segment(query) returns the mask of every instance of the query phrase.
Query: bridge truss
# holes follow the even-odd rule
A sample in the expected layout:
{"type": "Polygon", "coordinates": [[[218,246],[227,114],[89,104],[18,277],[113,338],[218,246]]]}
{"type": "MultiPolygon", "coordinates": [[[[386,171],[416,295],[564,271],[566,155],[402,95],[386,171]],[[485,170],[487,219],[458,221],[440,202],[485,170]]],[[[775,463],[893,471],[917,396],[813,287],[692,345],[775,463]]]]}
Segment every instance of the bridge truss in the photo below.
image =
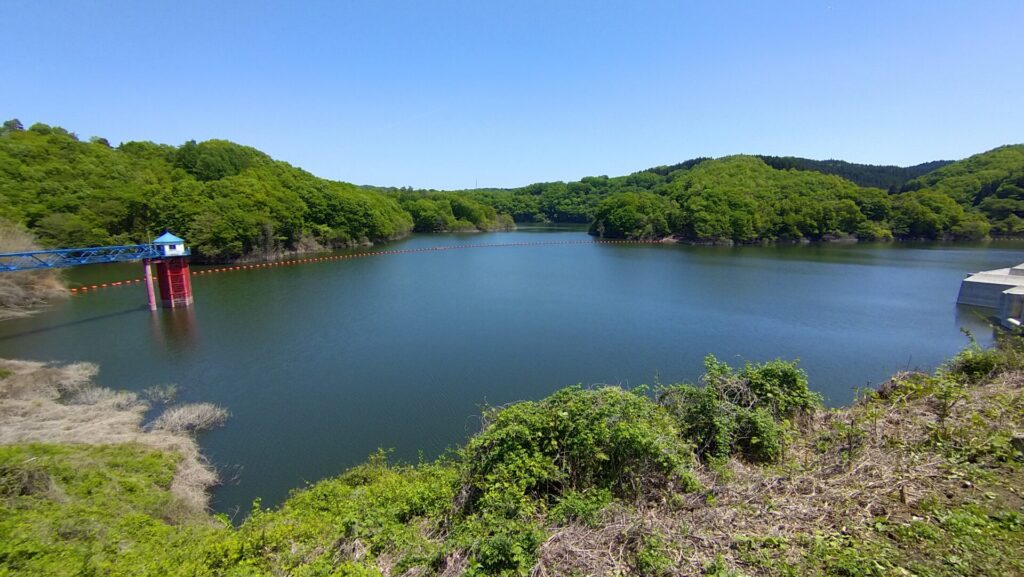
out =
{"type": "MultiPolygon", "coordinates": [[[[143,259],[159,259],[163,256],[156,245],[143,244],[145,245],[131,245],[49,250],[0,254],[0,272],[6,272],[43,269],[64,268],[81,265],[137,261],[143,259]]],[[[185,256],[191,252],[186,250],[185,256]]]]}

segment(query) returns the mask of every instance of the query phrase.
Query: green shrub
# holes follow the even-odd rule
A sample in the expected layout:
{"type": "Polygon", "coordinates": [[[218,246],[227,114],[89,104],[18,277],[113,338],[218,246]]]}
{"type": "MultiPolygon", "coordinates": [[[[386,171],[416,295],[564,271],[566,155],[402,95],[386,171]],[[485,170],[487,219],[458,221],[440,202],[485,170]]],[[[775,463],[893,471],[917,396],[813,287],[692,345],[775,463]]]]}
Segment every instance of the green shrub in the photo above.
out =
{"type": "Polygon", "coordinates": [[[402,552],[395,560],[400,569],[431,564],[440,554],[439,546],[426,536],[446,518],[458,488],[459,472],[455,465],[445,462],[414,466],[389,464],[384,451],[379,451],[366,462],[335,478],[325,480],[292,495],[281,509],[274,511],[255,511],[240,529],[241,550],[262,551],[265,556],[274,558],[276,569],[287,572],[323,556],[332,564],[338,547],[359,541],[370,558],[385,552],[402,552]]]}
{"type": "Polygon", "coordinates": [[[745,410],[737,413],[735,439],[733,445],[738,453],[751,462],[776,462],[783,456],[784,426],[775,420],[770,412],[762,407],[752,410],[745,410]]]}
{"type": "Polygon", "coordinates": [[[810,411],[820,404],[820,396],[809,390],[806,373],[797,367],[797,362],[776,360],[758,364],[748,362],[738,373],[727,364],[718,360],[711,354],[705,357],[705,374],[702,379],[706,386],[716,389],[723,398],[740,407],[768,409],[776,418],[791,418],[797,413],[810,411]]]}
{"type": "Polygon", "coordinates": [[[739,408],[722,398],[718,390],[710,387],[698,387],[686,384],[669,385],[659,390],[658,403],[667,408],[674,417],[683,437],[692,442],[698,455],[703,459],[716,459],[727,458],[732,452],[737,429],[736,414],[739,408]]]}
{"type": "Polygon", "coordinates": [[[671,559],[666,554],[666,544],[660,535],[655,533],[642,536],[635,557],[635,567],[639,575],[646,577],[655,577],[665,574],[672,565],[671,559]]]}
{"type": "Polygon", "coordinates": [[[486,428],[469,442],[462,453],[466,473],[465,490],[468,496],[462,509],[465,520],[459,523],[456,540],[471,553],[471,574],[502,575],[524,575],[534,563],[537,548],[544,536],[535,520],[550,505],[555,519],[592,519],[612,496],[633,496],[645,489],[676,485],[684,490],[693,490],[698,483],[690,470],[692,447],[683,440],[669,414],[645,396],[612,386],[591,390],[577,386],[561,390],[540,402],[524,402],[485,411],[486,428]]]}
{"type": "Polygon", "coordinates": [[[961,379],[970,384],[976,384],[993,373],[999,367],[1002,354],[997,348],[983,349],[971,337],[971,343],[948,362],[944,367],[945,371],[950,375],[961,379]]]}
{"type": "Polygon", "coordinates": [[[570,522],[578,522],[590,526],[596,526],[600,512],[614,499],[609,489],[595,489],[582,491],[571,491],[564,495],[561,499],[549,512],[548,519],[557,523],[564,524],[570,522]]]}
{"type": "Polygon", "coordinates": [[[744,577],[744,574],[738,571],[732,570],[721,554],[719,554],[716,558],[704,567],[703,574],[707,577],[744,577]]]}
{"type": "Polygon", "coordinates": [[[467,577],[486,576],[526,576],[536,562],[536,550],[543,541],[545,536],[543,531],[536,523],[522,519],[505,519],[486,513],[474,517],[461,525],[456,534],[455,542],[469,551],[471,555],[466,573],[467,577]]]}
{"type": "Polygon", "coordinates": [[[791,417],[814,409],[820,402],[819,396],[809,390],[806,374],[796,367],[796,363],[777,360],[761,364],[748,364],[738,373],[727,364],[719,361],[711,354],[705,358],[704,388],[681,383],[659,389],[658,402],[674,417],[682,435],[695,445],[697,454],[704,460],[719,460],[737,454],[752,462],[774,462],[782,457],[785,434],[791,417]]]}
{"type": "Polygon", "coordinates": [[[779,360],[775,360],[760,364],[747,363],[737,377],[745,381],[753,401],[751,407],[756,408],[765,408],[777,417],[789,418],[800,412],[810,411],[820,403],[820,397],[809,390],[806,373],[797,367],[797,361],[790,362],[779,360]]]}
{"type": "Polygon", "coordinates": [[[468,470],[468,482],[477,501],[497,492],[550,501],[572,490],[607,489],[620,496],[635,494],[647,481],[667,481],[684,478],[691,460],[691,445],[682,441],[675,424],[669,415],[645,396],[613,387],[586,390],[576,386],[560,390],[542,401],[518,403],[502,409],[490,409],[484,414],[490,424],[469,442],[463,453],[468,470]]]}
{"type": "Polygon", "coordinates": [[[329,574],[330,577],[380,577],[381,573],[377,568],[362,564],[350,562],[343,562],[335,571],[329,574]]]}

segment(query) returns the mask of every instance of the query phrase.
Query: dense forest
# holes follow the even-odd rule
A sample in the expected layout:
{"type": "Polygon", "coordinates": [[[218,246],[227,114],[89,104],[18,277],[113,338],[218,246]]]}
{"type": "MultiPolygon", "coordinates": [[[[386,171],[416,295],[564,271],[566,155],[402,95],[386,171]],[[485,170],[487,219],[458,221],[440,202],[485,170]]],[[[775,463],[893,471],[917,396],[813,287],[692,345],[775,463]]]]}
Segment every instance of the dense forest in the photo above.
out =
{"type": "Polygon", "coordinates": [[[591,223],[591,234],[613,238],[674,238],[700,243],[744,243],[783,240],[853,238],[868,240],[907,239],[979,239],[990,235],[1018,235],[1024,233],[1024,196],[1020,196],[1024,159],[1024,145],[1005,146],[958,162],[936,161],[909,167],[863,165],[832,160],[820,161],[792,157],[744,156],[693,159],[674,165],[657,167],[622,177],[595,176],[572,182],[539,183],[516,189],[464,191],[520,221],[591,223]]]}
{"type": "Polygon", "coordinates": [[[770,240],[826,239],[848,237],[870,240],[885,240],[895,238],[940,238],[979,239],[988,235],[990,226],[983,214],[970,205],[964,206],[948,195],[927,188],[895,195],[878,188],[863,188],[837,176],[809,171],[774,169],[755,156],[734,156],[699,163],[689,170],[673,172],[669,183],[649,192],[612,194],[600,201],[590,230],[595,235],[631,238],[657,238],[671,235],[690,241],[716,243],[746,243],[770,240]]]}
{"type": "Polygon", "coordinates": [[[86,142],[64,129],[36,123],[27,129],[12,119],[0,131],[0,217],[26,226],[46,246],[79,246],[143,242],[167,228],[186,238],[200,259],[225,260],[381,242],[416,232],[507,230],[517,222],[589,223],[591,233],[599,237],[646,239],[671,237],[698,243],[731,243],[848,238],[870,240],[907,239],[978,239],[993,235],[1024,235],[1024,145],[1005,146],[957,162],[937,161],[911,167],[877,166],[789,157],[739,156],[694,159],[618,177],[592,176],[571,182],[537,183],[514,189],[480,189],[454,192],[361,186],[322,179],[251,148],[219,139],[176,146],[130,141],[115,147],[97,136],[86,142]]]}
{"type": "Polygon", "coordinates": [[[839,176],[860,186],[886,189],[895,192],[906,182],[947,165],[953,161],[932,161],[909,167],[871,165],[854,163],[838,160],[827,160],[821,161],[795,157],[757,156],[771,167],[781,170],[793,169],[797,170],[814,171],[839,176]]]}
{"type": "Polygon", "coordinates": [[[249,256],[270,256],[286,251],[350,246],[399,238],[414,230],[487,230],[512,226],[511,219],[499,217],[493,208],[458,193],[432,198],[395,197],[366,190],[351,184],[321,179],[254,149],[222,140],[186,143],[178,147],[144,142],[127,142],[115,148],[100,137],[86,142],[64,129],[37,123],[25,130],[17,120],[5,122],[0,139],[0,217],[28,226],[45,246],[70,247],[144,242],[167,229],[185,237],[197,256],[212,260],[229,260],[249,256]]]}
{"type": "Polygon", "coordinates": [[[993,233],[1007,235],[1019,235],[1024,233],[1024,144],[1000,147],[988,152],[976,155],[921,176],[905,184],[901,189],[906,192],[931,191],[952,198],[962,206],[976,208],[987,217],[993,228],[993,233]]]}

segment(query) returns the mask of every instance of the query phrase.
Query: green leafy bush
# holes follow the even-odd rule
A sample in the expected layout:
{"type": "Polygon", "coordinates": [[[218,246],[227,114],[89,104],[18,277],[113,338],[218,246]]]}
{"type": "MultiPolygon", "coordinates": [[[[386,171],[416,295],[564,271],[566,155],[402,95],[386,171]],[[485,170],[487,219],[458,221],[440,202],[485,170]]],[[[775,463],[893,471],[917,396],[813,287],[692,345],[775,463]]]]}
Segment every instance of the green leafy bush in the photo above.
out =
{"type": "Polygon", "coordinates": [[[785,432],[785,426],[774,419],[770,412],[762,407],[757,409],[740,411],[736,418],[736,430],[734,444],[735,450],[750,462],[777,462],[783,455],[785,432]]]}
{"type": "Polygon", "coordinates": [[[705,373],[702,379],[704,387],[685,384],[667,386],[659,390],[658,402],[673,415],[683,436],[694,443],[698,455],[705,459],[722,459],[732,455],[739,455],[752,462],[775,462],[783,455],[785,433],[790,419],[800,413],[813,410],[820,402],[819,396],[809,390],[806,374],[793,363],[777,360],[761,364],[748,363],[738,372],[709,354],[705,359],[705,373]]]}
{"type": "Polygon", "coordinates": [[[983,349],[972,339],[971,344],[962,350],[943,367],[949,375],[961,378],[969,383],[977,383],[994,372],[998,368],[1001,358],[1001,352],[998,348],[983,349]]]}
{"type": "Polygon", "coordinates": [[[672,565],[671,559],[667,556],[664,538],[654,532],[643,536],[640,540],[635,556],[634,564],[638,574],[644,577],[656,577],[665,574],[672,565]]]}
{"type": "Polygon", "coordinates": [[[595,516],[599,505],[612,495],[633,496],[645,489],[676,486],[684,490],[694,490],[698,484],[690,469],[693,447],[682,439],[671,416],[645,396],[613,386],[590,390],[577,386],[560,390],[540,402],[524,402],[485,411],[486,426],[462,451],[467,499],[462,510],[469,520],[461,530],[460,542],[465,543],[484,574],[523,574],[529,567],[542,536],[532,520],[551,505],[560,518],[595,516]],[[519,528],[509,535],[509,527],[519,528]]]}
{"type": "Polygon", "coordinates": [[[613,499],[611,491],[607,489],[590,489],[582,491],[570,491],[563,496],[548,513],[548,519],[557,523],[577,522],[590,526],[595,526],[601,512],[613,499]]]}
{"type": "Polygon", "coordinates": [[[737,432],[736,415],[741,409],[724,399],[716,388],[708,387],[701,387],[685,384],[677,384],[662,388],[658,394],[658,402],[674,416],[682,436],[694,444],[696,453],[703,459],[725,458],[732,454],[737,432]]]}
{"type": "Polygon", "coordinates": [[[564,389],[539,402],[521,402],[508,407],[488,410],[484,417],[491,423],[466,446],[464,456],[468,468],[469,484],[479,499],[486,499],[490,493],[510,493],[548,501],[573,489],[604,488],[618,495],[633,495],[646,481],[662,482],[687,478],[692,446],[681,440],[672,418],[644,396],[612,386],[589,390],[577,386],[564,389]]]}
{"type": "Polygon", "coordinates": [[[473,516],[459,525],[456,530],[454,542],[471,554],[466,573],[467,577],[488,576],[523,576],[528,575],[536,560],[536,550],[544,540],[544,533],[537,523],[523,518],[505,518],[489,512],[473,516]]]}
{"type": "Polygon", "coordinates": [[[751,408],[763,408],[769,411],[777,418],[791,418],[797,413],[810,411],[820,403],[820,397],[809,389],[807,375],[803,370],[798,368],[795,361],[775,360],[760,364],[746,363],[743,369],[737,375],[740,382],[745,382],[747,391],[740,388],[730,388],[722,390],[724,395],[739,404],[750,403],[751,408]]]}

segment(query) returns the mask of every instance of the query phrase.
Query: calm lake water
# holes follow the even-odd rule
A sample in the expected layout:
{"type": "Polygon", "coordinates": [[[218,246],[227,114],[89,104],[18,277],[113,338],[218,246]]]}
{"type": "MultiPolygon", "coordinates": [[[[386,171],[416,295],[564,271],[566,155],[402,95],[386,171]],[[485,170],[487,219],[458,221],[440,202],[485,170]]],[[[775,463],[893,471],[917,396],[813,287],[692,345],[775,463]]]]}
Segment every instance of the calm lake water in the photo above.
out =
{"type": "MultiPolygon", "coordinates": [[[[256,496],[268,504],[281,503],[289,489],[341,472],[380,447],[393,447],[397,458],[414,461],[420,450],[429,459],[478,430],[479,406],[541,397],[572,383],[634,385],[697,379],[707,352],[733,363],[798,357],[815,387],[833,405],[850,401],[857,387],[879,383],[895,371],[911,368],[931,369],[967,343],[959,328],[968,327],[984,343],[992,334],[978,311],[954,305],[960,281],[966,273],[1024,262],[1024,243],[999,243],[987,245],[843,245],[722,248],[666,245],[611,245],[583,244],[480,248],[395,255],[198,276],[193,279],[196,303],[190,310],[148,312],[142,285],[112,288],[74,297],[33,318],[0,323],[0,357],[95,362],[101,366],[100,385],[137,391],[155,384],[178,383],[182,400],[215,402],[233,414],[227,425],[202,437],[203,448],[230,481],[214,493],[214,506],[222,512],[245,511],[256,496]]],[[[487,234],[416,236],[383,248],[392,250],[448,245],[588,240],[584,232],[554,229],[487,234]]],[[[68,273],[72,282],[105,282],[140,277],[138,265],[84,267],[68,273]]]]}

